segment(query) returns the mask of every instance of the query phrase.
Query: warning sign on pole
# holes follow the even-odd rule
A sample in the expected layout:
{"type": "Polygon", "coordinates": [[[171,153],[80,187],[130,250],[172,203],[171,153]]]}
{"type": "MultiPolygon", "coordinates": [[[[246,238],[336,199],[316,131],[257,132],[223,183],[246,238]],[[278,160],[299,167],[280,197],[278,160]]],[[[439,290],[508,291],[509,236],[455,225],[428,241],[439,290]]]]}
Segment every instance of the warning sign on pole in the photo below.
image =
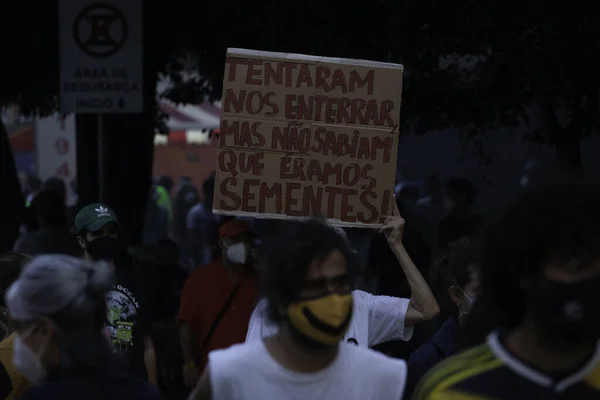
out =
{"type": "Polygon", "coordinates": [[[142,79],[142,0],[121,1],[117,0],[60,0],[60,104],[62,113],[96,114],[101,113],[134,113],[141,112],[143,107],[142,79]]]}

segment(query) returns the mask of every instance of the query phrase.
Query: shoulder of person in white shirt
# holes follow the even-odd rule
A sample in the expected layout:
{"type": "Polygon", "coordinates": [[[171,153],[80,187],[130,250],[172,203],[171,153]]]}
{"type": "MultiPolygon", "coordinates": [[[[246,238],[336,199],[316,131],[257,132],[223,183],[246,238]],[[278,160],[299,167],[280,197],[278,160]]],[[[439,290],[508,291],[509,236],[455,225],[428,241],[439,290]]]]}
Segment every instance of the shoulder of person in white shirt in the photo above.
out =
{"type": "MultiPolygon", "coordinates": [[[[210,353],[209,360],[211,367],[210,380],[213,398],[237,398],[232,393],[232,387],[245,392],[254,392],[255,395],[265,390],[265,382],[277,383],[277,387],[282,384],[294,389],[297,395],[303,388],[310,393],[314,388],[309,385],[340,386],[358,386],[350,391],[358,394],[363,385],[368,385],[370,392],[380,393],[383,397],[379,400],[394,399],[401,399],[405,388],[407,372],[407,366],[404,360],[391,358],[369,349],[340,342],[340,350],[336,361],[323,370],[312,373],[296,373],[281,367],[269,354],[262,340],[235,345],[226,349],[216,350],[210,353]],[[359,375],[360,379],[348,379],[359,375]],[[365,369],[366,364],[369,368],[365,369]]],[[[344,397],[344,392],[339,395],[344,397]]]]}

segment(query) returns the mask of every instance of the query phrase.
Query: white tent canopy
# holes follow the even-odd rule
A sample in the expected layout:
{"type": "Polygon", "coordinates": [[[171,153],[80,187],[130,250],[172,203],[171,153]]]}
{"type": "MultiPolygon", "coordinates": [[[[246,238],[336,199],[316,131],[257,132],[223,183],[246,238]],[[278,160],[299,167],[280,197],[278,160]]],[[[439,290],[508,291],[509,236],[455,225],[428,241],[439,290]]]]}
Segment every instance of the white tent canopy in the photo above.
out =
{"type": "Polygon", "coordinates": [[[168,118],[166,124],[170,131],[199,130],[210,130],[218,128],[220,124],[220,115],[221,111],[220,102],[212,104],[205,102],[199,105],[177,105],[167,100],[161,100],[159,104],[161,110],[167,114],[168,118]]]}

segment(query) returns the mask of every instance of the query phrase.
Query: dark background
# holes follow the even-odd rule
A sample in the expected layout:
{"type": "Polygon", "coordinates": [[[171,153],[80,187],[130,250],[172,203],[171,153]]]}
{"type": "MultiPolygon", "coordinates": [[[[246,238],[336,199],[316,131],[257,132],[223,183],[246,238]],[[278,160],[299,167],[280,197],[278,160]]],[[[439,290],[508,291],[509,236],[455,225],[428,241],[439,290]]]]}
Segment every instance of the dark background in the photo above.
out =
{"type": "MultiPolygon", "coordinates": [[[[234,0],[208,1],[144,1],[144,77],[146,98],[145,111],[142,115],[106,116],[105,123],[109,138],[107,164],[108,200],[130,231],[134,242],[140,241],[144,213],[151,177],[153,134],[158,122],[154,90],[159,71],[168,74],[176,86],[165,95],[176,102],[193,103],[220,98],[226,48],[233,47],[399,62],[405,66],[401,132],[405,134],[421,134],[432,129],[455,128],[467,142],[476,143],[492,129],[528,125],[535,110],[540,127],[528,130],[524,140],[547,144],[555,149],[556,159],[565,167],[581,171],[581,139],[596,134],[600,122],[598,104],[600,53],[600,10],[576,1],[569,4],[539,1],[411,1],[383,0],[368,2],[353,0],[323,0],[254,1],[234,0]],[[180,71],[189,69],[199,72],[201,77],[190,82],[182,81],[180,71]]],[[[47,114],[56,110],[59,80],[58,39],[58,1],[29,1],[11,2],[2,6],[0,61],[0,105],[19,103],[23,113],[47,114]]],[[[0,234],[0,251],[10,248],[16,237],[24,202],[20,194],[13,159],[4,128],[0,126],[0,202],[3,212],[0,234]]],[[[78,187],[80,204],[96,201],[98,196],[95,116],[77,117],[78,187]]]]}

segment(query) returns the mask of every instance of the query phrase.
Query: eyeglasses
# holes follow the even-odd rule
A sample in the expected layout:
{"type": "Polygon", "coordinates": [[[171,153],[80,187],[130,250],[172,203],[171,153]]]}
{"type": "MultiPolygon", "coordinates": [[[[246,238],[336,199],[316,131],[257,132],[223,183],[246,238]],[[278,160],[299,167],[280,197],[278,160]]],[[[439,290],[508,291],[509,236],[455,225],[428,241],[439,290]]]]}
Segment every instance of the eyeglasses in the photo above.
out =
{"type": "Polygon", "coordinates": [[[349,274],[345,274],[330,278],[307,279],[303,281],[303,288],[301,292],[301,297],[310,297],[327,294],[328,293],[345,293],[351,291],[351,283],[349,274]]]}

